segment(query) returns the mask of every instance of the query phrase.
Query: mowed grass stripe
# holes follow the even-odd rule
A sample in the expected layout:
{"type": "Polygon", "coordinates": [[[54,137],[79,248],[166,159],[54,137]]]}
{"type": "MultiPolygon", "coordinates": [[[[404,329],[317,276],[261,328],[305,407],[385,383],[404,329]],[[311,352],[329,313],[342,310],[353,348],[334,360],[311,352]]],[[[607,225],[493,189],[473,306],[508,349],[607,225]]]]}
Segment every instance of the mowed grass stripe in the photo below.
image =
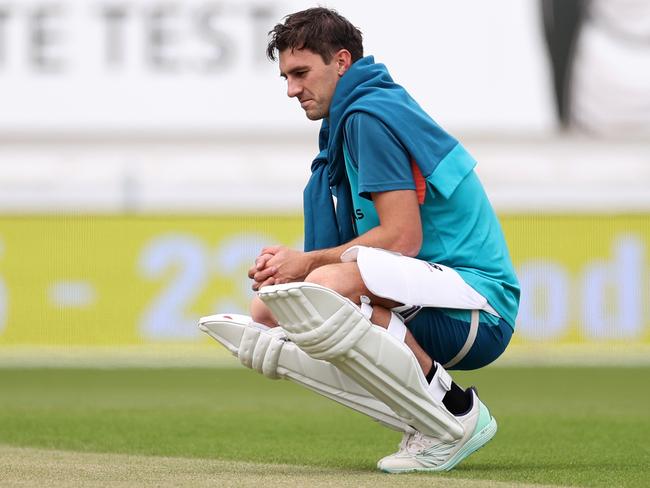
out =
{"type": "Polygon", "coordinates": [[[74,452],[0,446],[0,471],[3,487],[45,486],[55,488],[82,486],[87,487],[221,487],[284,487],[292,486],[321,488],[330,487],[355,487],[390,488],[394,487],[487,488],[530,487],[541,488],[541,485],[461,479],[453,479],[437,474],[422,474],[392,475],[359,471],[342,471],[330,468],[217,460],[74,452]]]}
{"type": "MultiPolygon", "coordinates": [[[[110,370],[84,369],[0,369],[0,445],[71,451],[205,459],[235,463],[242,462],[281,465],[311,466],[313,470],[332,469],[343,474],[353,472],[375,473],[377,460],[395,450],[400,436],[361,415],[287,381],[271,381],[248,369],[128,369],[110,370]]],[[[496,417],[500,428],[494,440],[444,476],[450,478],[554,485],[647,488],[648,482],[650,423],[646,405],[650,404],[650,389],[645,388],[650,368],[489,368],[474,372],[453,372],[460,385],[477,385],[482,398],[496,417]]]]}

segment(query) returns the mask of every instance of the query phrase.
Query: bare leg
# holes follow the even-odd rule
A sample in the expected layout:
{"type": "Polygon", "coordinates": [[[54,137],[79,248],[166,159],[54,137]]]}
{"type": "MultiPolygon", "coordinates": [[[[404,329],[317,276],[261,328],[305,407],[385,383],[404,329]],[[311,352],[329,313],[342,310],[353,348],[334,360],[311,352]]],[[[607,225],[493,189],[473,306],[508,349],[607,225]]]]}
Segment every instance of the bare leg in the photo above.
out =
{"type": "Polygon", "coordinates": [[[279,324],[269,309],[256,295],[251,302],[250,309],[251,314],[251,318],[256,322],[265,325],[269,327],[277,327],[279,324]]]}

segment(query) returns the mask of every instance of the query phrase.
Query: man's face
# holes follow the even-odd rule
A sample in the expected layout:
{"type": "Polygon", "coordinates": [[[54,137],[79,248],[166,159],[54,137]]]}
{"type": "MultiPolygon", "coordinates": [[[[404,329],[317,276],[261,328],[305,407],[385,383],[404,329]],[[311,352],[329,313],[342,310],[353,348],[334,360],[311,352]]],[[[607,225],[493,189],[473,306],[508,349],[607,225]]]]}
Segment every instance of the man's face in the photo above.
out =
{"type": "Polygon", "coordinates": [[[296,50],[287,49],[279,53],[279,64],[281,76],[287,80],[287,95],[292,98],[297,97],[309,120],[319,120],[328,117],[331,100],[337,83],[342,73],[340,65],[334,60],[326,65],[321,56],[307,49],[296,50]]]}

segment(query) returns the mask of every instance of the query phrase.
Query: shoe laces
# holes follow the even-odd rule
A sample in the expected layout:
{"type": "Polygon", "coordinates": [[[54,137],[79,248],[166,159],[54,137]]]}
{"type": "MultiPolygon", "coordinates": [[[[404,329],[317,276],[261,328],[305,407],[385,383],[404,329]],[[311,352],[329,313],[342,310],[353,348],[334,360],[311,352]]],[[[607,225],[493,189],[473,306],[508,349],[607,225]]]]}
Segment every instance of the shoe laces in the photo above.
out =
{"type": "Polygon", "coordinates": [[[407,439],[405,443],[404,450],[410,453],[416,453],[421,451],[429,447],[431,443],[424,435],[419,432],[416,432],[407,439]]]}

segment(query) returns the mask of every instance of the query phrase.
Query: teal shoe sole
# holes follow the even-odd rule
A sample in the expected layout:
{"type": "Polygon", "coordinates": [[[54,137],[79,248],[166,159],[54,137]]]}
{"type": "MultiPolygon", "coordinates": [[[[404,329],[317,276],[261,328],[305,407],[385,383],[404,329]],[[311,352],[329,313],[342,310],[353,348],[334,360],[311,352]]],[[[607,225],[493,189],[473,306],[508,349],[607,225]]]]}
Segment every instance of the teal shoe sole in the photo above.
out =
{"type": "Polygon", "coordinates": [[[381,471],[394,474],[398,473],[421,472],[431,472],[450,471],[459,463],[486,444],[493,438],[497,431],[497,421],[492,417],[490,421],[483,429],[476,433],[446,462],[439,466],[431,468],[426,468],[386,469],[382,468],[381,471]]]}
{"type": "Polygon", "coordinates": [[[454,468],[457,464],[482,447],[493,438],[497,431],[497,424],[496,419],[492,418],[488,424],[480,431],[476,434],[444,464],[434,469],[436,471],[448,471],[454,468]]]}

